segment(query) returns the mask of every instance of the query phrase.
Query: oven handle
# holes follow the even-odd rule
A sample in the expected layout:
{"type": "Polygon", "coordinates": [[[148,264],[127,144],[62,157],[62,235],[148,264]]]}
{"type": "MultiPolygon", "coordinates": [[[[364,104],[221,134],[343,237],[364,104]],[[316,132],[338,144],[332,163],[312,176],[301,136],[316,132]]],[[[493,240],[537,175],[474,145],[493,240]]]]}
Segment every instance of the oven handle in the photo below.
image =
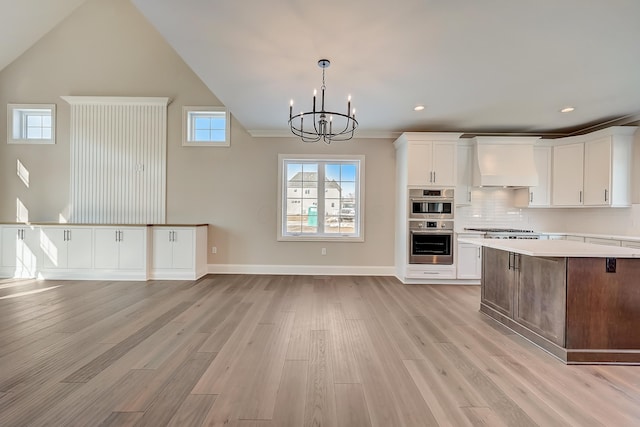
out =
{"type": "Polygon", "coordinates": [[[453,202],[454,200],[455,199],[447,198],[410,198],[409,200],[412,202],[453,202]]]}
{"type": "Polygon", "coordinates": [[[411,235],[412,234],[429,235],[437,234],[444,235],[449,235],[453,236],[454,232],[450,230],[441,230],[437,229],[439,230],[432,230],[434,231],[426,230],[410,230],[411,235]]]}

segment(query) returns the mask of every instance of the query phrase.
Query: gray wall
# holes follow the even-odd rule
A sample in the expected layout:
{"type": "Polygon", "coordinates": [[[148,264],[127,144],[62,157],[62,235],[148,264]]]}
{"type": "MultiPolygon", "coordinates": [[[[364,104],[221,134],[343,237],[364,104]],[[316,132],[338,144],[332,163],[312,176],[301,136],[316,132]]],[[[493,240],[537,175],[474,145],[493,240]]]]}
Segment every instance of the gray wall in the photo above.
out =
{"type": "MultiPolygon", "coordinates": [[[[208,254],[209,263],[267,265],[393,266],[394,212],[394,150],[391,140],[356,140],[343,144],[323,145],[305,145],[292,138],[254,138],[247,134],[240,124],[232,119],[231,148],[181,147],[182,105],[222,105],[217,99],[128,0],[90,0],[0,73],[0,117],[6,117],[6,103],[57,103],[57,143],[53,145],[20,146],[6,144],[6,120],[0,120],[0,221],[15,221],[17,198],[28,208],[30,222],[57,221],[68,216],[69,190],[69,106],[59,98],[64,95],[135,96],[168,96],[173,100],[168,110],[167,220],[171,223],[210,223],[209,246],[217,246],[218,254],[208,254]],[[362,154],[366,156],[365,243],[276,242],[277,153],[362,154]],[[28,189],[16,175],[17,159],[29,170],[30,181],[28,189]],[[327,247],[327,256],[320,256],[320,247],[327,247]]],[[[283,108],[283,121],[288,112],[283,108]]]]}

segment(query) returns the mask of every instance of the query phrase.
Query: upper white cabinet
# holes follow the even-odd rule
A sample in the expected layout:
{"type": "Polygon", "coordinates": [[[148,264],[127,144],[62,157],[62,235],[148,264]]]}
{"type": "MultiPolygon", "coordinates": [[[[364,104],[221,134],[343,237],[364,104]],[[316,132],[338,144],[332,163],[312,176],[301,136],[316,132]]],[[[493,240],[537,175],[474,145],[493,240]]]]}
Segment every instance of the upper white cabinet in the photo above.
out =
{"type": "Polygon", "coordinates": [[[457,147],[457,183],[455,191],[455,202],[457,206],[471,205],[471,190],[473,175],[473,166],[472,162],[473,158],[473,148],[471,145],[464,143],[460,143],[457,147]]]}
{"type": "Polygon", "coordinates": [[[553,152],[553,166],[552,201],[554,206],[577,206],[583,204],[583,174],[584,144],[579,143],[577,144],[563,145],[554,147],[553,152]]]}
{"type": "Polygon", "coordinates": [[[587,135],[561,139],[558,143],[572,142],[568,145],[556,145],[553,150],[553,170],[552,181],[553,193],[552,200],[553,206],[604,206],[619,207],[630,206],[631,202],[630,180],[633,137],[636,127],[613,127],[587,135]]]}
{"type": "Polygon", "coordinates": [[[206,252],[207,246],[206,242],[207,226],[181,226],[175,227],[153,226],[152,241],[153,252],[151,273],[152,279],[179,279],[190,280],[199,278],[206,273],[206,252]]]}
{"type": "Polygon", "coordinates": [[[435,186],[452,187],[456,186],[457,176],[457,166],[456,161],[457,147],[456,142],[461,134],[403,133],[395,143],[397,149],[406,150],[406,164],[403,168],[407,175],[407,186],[435,186]]]}
{"type": "Polygon", "coordinates": [[[552,146],[538,146],[533,148],[534,161],[538,177],[538,185],[526,188],[516,189],[516,206],[521,207],[549,207],[551,203],[551,170],[552,146]]]}

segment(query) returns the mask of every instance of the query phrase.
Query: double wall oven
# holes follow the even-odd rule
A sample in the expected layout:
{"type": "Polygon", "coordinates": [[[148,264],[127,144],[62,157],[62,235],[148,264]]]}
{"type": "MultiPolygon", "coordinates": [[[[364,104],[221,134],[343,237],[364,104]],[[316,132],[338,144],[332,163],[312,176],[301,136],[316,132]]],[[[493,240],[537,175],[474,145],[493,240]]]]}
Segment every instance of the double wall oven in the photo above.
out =
{"type": "Polygon", "coordinates": [[[454,189],[417,189],[409,189],[409,216],[408,220],[409,264],[427,264],[450,265],[454,263],[454,189]]]}

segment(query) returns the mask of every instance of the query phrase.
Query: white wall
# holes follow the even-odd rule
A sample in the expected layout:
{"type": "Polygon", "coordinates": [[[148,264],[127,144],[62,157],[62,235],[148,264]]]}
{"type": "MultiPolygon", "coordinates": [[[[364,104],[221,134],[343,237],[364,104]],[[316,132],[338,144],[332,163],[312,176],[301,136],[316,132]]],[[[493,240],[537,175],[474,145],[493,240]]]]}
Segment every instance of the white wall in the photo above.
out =
{"type": "MultiPolygon", "coordinates": [[[[181,147],[182,105],[222,105],[219,101],[128,0],[89,0],[68,18],[13,63],[0,72],[0,118],[6,117],[6,103],[57,103],[57,144],[47,146],[19,146],[5,144],[6,122],[0,119],[0,221],[16,221],[16,201],[20,200],[28,211],[28,220],[33,222],[54,221],[68,217],[69,191],[69,106],[58,97],[65,95],[141,96],[168,96],[173,100],[168,109],[167,190],[167,223],[209,223],[209,246],[217,246],[217,254],[208,254],[209,264],[292,265],[319,265],[384,267],[393,265],[395,170],[393,140],[355,140],[349,143],[326,145],[303,144],[294,138],[252,138],[232,116],[231,131],[231,148],[181,147]],[[365,243],[276,242],[277,158],[279,153],[292,154],[324,153],[366,155],[365,243]],[[28,169],[30,178],[28,188],[16,175],[16,164],[18,160],[28,169]],[[321,256],[321,247],[327,248],[327,256],[321,256]]],[[[283,121],[288,116],[286,106],[283,110],[283,121]]]]}

